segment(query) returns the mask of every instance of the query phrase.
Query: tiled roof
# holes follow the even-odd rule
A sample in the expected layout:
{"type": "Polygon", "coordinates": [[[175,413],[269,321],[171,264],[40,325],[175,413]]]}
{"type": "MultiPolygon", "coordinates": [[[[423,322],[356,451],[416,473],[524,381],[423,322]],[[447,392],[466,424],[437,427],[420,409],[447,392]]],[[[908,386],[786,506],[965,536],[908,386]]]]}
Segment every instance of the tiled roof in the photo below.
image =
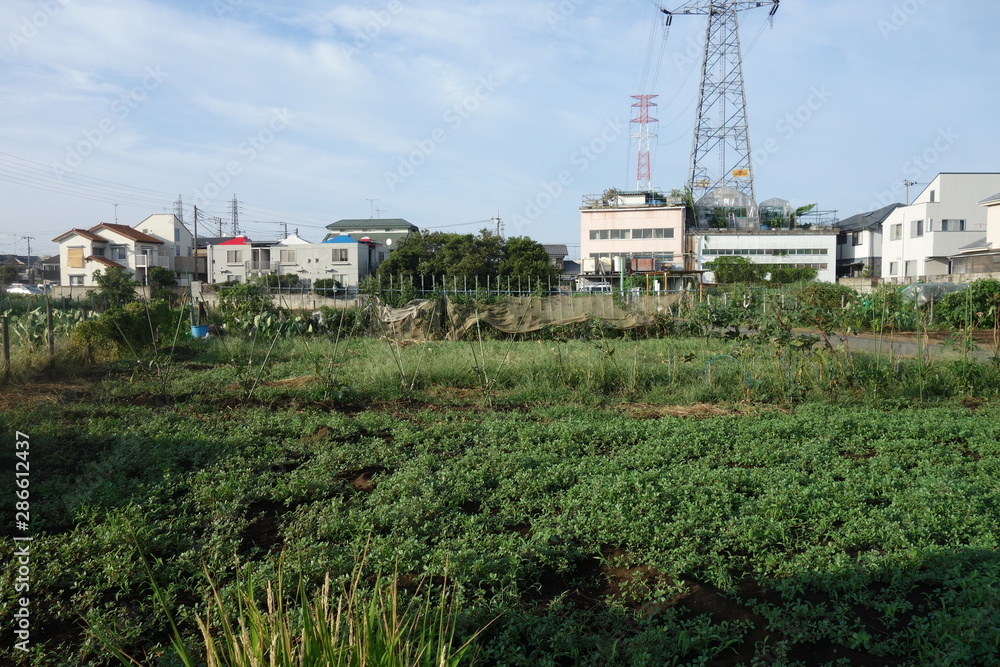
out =
{"type": "Polygon", "coordinates": [[[88,230],[91,232],[101,229],[106,229],[136,242],[156,244],[162,245],[163,241],[143,233],[133,228],[123,225],[108,223],[102,223],[88,230]]]}
{"type": "Polygon", "coordinates": [[[89,231],[75,228],[53,239],[53,242],[58,242],[62,239],[74,233],[82,237],[92,241],[98,241],[105,242],[108,240],[89,231]]]}
{"type": "Polygon", "coordinates": [[[903,205],[897,203],[889,205],[878,210],[860,214],[844,219],[837,223],[837,228],[841,231],[856,231],[874,228],[882,224],[895,209],[903,205]]]}

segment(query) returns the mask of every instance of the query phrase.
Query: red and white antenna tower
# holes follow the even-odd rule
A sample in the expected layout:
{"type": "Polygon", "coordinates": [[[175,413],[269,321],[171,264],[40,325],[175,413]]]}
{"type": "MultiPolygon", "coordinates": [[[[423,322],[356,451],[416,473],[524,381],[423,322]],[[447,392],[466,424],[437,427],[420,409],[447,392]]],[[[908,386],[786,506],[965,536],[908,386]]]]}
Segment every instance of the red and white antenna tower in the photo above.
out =
{"type": "Polygon", "coordinates": [[[657,107],[656,103],[651,101],[659,95],[632,95],[632,99],[639,100],[631,106],[638,110],[637,117],[632,119],[630,123],[638,125],[638,132],[631,137],[638,139],[637,191],[651,191],[651,161],[650,140],[658,135],[651,132],[651,124],[658,123],[658,119],[651,117],[650,110],[657,107]]]}

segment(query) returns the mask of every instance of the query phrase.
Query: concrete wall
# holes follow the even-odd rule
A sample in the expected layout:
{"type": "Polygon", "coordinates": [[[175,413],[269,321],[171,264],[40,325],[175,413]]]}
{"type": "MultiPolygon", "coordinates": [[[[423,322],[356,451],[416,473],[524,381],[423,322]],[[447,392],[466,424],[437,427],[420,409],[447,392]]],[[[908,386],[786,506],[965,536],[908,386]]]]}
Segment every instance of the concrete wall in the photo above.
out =
{"type": "MultiPolygon", "coordinates": [[[[749,232],[745,230],[699,230],[695,233],[697,264],[697,269],[705,269],[705,264],[727,255],[741,256],[757,264],[796,265],[810,265],[818,271],[817,280],[824,282],[836,282],[837,230],[832,228],[801,230],[770,230],[749,232]],[[772,254],[775,250],[787,251],[787,254],[772,254]],[[722,254],[715,254],[721,251],[733,251],[722,254]],[[800,250],[813,252],[799,253],[800,250]]],[[[707,282],[714,282],[714,274],[706,274],[707,282]]]]}
{"type": "Polygon", "coordinates": [[[657,254],[672,254],[674,268],[683,268],[684,236],[684,209],[680,207],[605,207],[581,209],[581,258],[586,259],[595,254],[628,257],[645,257],[657,254]],[[672,238],[628,239],[590,239],[592,230],[630,230],[635,229],[672,229],[672,238]]]}

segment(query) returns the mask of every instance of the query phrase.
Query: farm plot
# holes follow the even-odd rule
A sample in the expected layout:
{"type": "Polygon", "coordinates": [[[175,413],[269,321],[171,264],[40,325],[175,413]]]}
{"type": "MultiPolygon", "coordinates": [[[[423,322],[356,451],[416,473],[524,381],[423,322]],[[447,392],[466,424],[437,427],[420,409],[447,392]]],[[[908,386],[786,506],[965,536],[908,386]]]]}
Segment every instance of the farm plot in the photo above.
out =
{"type": "MultiPolygon", "coordinates": [[[[456,405],[457,379],[442,406],[430,385],[407,392],[388,374],[397,394],[369,386],[352,402],[320,397],[323,381],[277,383],[270,371],[259,392],[249,396],[229,371],[207,359],[186,364],[153,392],[140,376],[123,374],[64,398],[11,400],[0,422],[32,436],[33,582],[34,664],[115,665],[96,629],[147,664],[171,664],[169,622],[155,601],[139,554],[146,556],[182,630],[193,644],[207,591],[205,568],[228,597],[241,576],[262,582],[283,577],[315,590],[329,573],[337,586],[346,582],[362,558],[366,582],[379,573],[398,573],[405,596],[408,582],[449,580],[454,585],[462,638],[485,627],[476,644],[479,665],[652,665],[676,664],[995,665],[1000,649],[1000,410],[994,401],[968,398],[933,407],[896,401],[864,405],[730,403],[686,410],[649,404],[632,410],[623,401],[589,402],[565,392],[545,404],[515,400],[524,394],[513,377],[495,409],[478,400],[456,405]]],[[[14,605],[11,567],[4,571],[3,615],[14,605]]],[[[456,376],[472,394],[483,390],[473,374],[456,376]]],[[[295,361],[283,361],[270,370],[295,378],[295,361]]],[[[3,562],[11,563],[11,543],[3,543],[3,562]]],[[[0,659],[14,660],[13,649],[3,646],[0,659]]]]}

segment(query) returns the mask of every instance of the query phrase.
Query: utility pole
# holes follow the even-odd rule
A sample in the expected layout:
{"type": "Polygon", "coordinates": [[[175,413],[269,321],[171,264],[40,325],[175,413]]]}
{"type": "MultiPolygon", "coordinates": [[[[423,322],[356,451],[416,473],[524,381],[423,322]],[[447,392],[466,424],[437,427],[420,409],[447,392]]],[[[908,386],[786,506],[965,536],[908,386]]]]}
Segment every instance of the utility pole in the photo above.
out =
{"type": "Polygon", "coordinates": [[[28,252],[27,261],[27,280],[29,285],[33,284],[33,270],[31,258],[31,240],[34,240],[35,237],[27,236],[22,236],[21,239],[23,240],[27,240],[27,254],[28,252]]]}
{"type": "Polygon", "coordinates": [[[496,217],[490,221],[495,224],[496,228],[496,232],[497,236],[502,237],[503,235],[503,224],[500,215],[499,210],[496,217]]]}
{"type": "Polygon", "coordinates": [[[198,207],[194,205],[193,239],[193,247],[192,252],[194,259],[194,268],[195,280],[199,279],[198,243],[198,207]]]}
{"type": "Polygon", "coordinates": [[[283,227],[284,232],[284,236],[283,238],[287,239],[289,235],[288,234],[288,223],[286,222],[278,222],[275,224],[277,224],[283,227]]]}

